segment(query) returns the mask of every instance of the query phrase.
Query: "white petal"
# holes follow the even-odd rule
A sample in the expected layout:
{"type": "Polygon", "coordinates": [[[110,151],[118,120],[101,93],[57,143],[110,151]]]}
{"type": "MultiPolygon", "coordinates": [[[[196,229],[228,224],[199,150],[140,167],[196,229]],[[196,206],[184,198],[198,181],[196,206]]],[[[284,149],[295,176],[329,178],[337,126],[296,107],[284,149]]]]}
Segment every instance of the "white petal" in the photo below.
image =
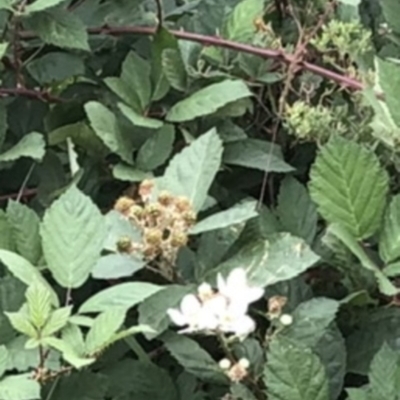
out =
{"type": "Polygon", "coordinates": [[[258,300],[264,296],[264,289],[260,287],[249,287],[246,291],[246,296],[248,303],[252,303],[257,300],[258,300]]]}
{"type": "Polygon", "coordinates": [[[227,311],[231,317],[232,318],[237,318],[242,316],[246,314],[248,310],[248,303],[244,300],[246,299],[239,298],[237,299],[232,299],[230,303],[228,308],[227,311]]]}
{"type": "Polygon", "coordinates": [[[209,313],[216,316],[219,316],[225,313],[227,309],[228,303],[228,302],[227,298],[222,295],[218,294],[205,301],[203,304],[204,309],[209,313]]]}
{"type": "Polygon", "coordinates": [[[227,279],[227,285],[231,291],[235,288],[239,289],[247,286],[247,274],[245,269],[243,268],[235,268],[235,269],[231,271],[227,279]]]}
{"type": "Polygon", "coordinates": [[[200,302],[196,296],[192,294],[188,294],[183,297],[181,304],[181,310],[184,315],[187,316],[194,314],[195,314],[200,311],[201,307],[201,303],[200,302]]]}
{"type": "Polygon", "coordinates": [[[246,315],[241,318],[239,318],[232,323],[232,326],[233,330],[237,336],[246,336],[254,331],[256,327],[254,320],[249,317],[249,316],[246,315]]]}
{"type": "Polygon", "coordinates": [[[222,277],[221,273],[218,273],[217,278],[217,287],[220,293],[224,294],[224,292],[226,288],[226,284],[225,279],[222,277]]]}
{"type": "Polygon", "coordinates": [[[167,313],[170,318],[174,323],[175,324],[179,326],[183,326],[188,324],[187,318],[178,310],[174,309],[169,309],[168,308],[167,313]]]}

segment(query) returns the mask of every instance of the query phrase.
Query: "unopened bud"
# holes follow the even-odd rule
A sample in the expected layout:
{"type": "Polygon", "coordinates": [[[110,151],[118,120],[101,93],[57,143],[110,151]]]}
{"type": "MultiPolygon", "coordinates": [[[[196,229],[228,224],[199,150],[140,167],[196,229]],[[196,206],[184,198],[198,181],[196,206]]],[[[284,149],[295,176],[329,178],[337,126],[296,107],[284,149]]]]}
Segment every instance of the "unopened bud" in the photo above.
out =
{"type": "Polygon", "coordinates": [[[145,235],[145,240],[150,244],[155,245],[159,245],[162,241],[162,237],[163,235],[161,230],[159,229],[153,228],[155,229],[150,229],[145,232],[144,237],[145,235]]]}
{"type": "Polygon", "coordinates": [[[161,204],[155,203],[151,204],[150,204],[146,207],[146,211],[150,214],[155,217],[159,215],[160,215],[162,209],[160,205],[161,204]]]}
{"type": "Polygon", "coordinates": [[[188,240],[187,234],[186,234],[182,232],[173,232],[171,235],[171,237],[170,242],[173,247],[181,247],[186,245],[188,240]]]}
{"type": "Polygon", "coordinates": [[[130,251],[132,247],[132,242],[130,238],[125,236],[125,237],[120,238],[117,243],[117,247],[118,251],[123,252],[130,252],[130,251]]]}
{"type": "Polygon", "coordinates": [[[187,197],[181,196],[180,196],[175,199],[175,203],[176,207],[179,211],[184,212],[188,211],[191,209],[191,205],[190,201],[187,197]]]}
{"type": "Polygon", "coordinates": [[[291,325],[293,322],[293,317],[291,315],[287,314],[283,314],[280,318],[279,320],[282,325],[287,326],[291,325]]]}
{"type": "Polygon", "coordinates": [[[238,363],[243,369],[248,369],[250,365],[250,363],[248,359],[246,358],[241,358],[238,363]]]}
{"type": "Polygon", "coordinates": [[[225,358],[223,359],[219,362],[219,364],[220,368],[224,370],[228,370],[231,366],[231,363],[229,359],[225,358]]]}
{"type": "Polygon", "coordinates": [[[144,213],[144,209],[141,207],[137,205],[135,205],[131,207],[129,211],[128,217],[133,218],[140,218],[142,217],[144,213]]]}
{"type": "Polygon", "coordinates": [[[166,191],[162,191],[159,195],[158,198],[158,202],[163,205],[166,206],[170,205],[172,201],[173,197],[170,193],[166,191]]]}
{"type": "Polygon", "coordinates": [[[196,214],[192,211],[188,211],[184,213],[183,216],[184,221],[189,225],[193,225],[196,221],[196,214]]]}
{"type": "Polygon", "coordinates": [[[198,295],[201,300],[204,301],[211,298],[214,294],[214,292],[211,286],[207,283],[202,283],[198,288],[198,295]]]}
{"type": "Polygon", "coordinates": [[[154,182],[152,180],[146,179],[143,181],[142,181],[139,187],[139,194],[142,198],[143,200],[148,199],[154,186],[154,182]]]}

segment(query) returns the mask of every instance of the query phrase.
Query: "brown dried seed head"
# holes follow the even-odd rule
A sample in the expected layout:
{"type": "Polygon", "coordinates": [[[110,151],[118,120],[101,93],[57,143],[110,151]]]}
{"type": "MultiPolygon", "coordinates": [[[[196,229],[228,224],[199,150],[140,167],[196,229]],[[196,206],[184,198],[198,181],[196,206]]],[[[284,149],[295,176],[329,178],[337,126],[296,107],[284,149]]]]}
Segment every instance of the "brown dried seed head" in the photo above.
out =
{"type": "Polygon", "coordinates": [[[123,214],[127,214],[131,207],[135,205],[135,201],[132,199],[126,196],[121,196],[116,202],[114,206],[114,209],[119,212],[123,214]]]}
{"type": "Polygon", "coordinates": [[[283,307],[285,306],[287,302],[287,298],[283,296],[272,296],[268,301],[268,312],[271,318],[276,318],[280,316],[282,312],[283,307]]]}

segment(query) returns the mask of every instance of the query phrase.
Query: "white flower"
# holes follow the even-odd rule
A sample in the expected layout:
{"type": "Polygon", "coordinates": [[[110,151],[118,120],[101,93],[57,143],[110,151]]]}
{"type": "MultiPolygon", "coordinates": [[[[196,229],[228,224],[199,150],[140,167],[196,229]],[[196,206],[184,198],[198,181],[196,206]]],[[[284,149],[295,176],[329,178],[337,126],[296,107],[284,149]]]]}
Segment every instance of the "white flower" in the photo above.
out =
{"type": "Polygon", "coordinates": [[[202,283],[198,288],[198,295],[201,300],[202,301],[206,301],[206,300],[211,298],[214,296],[214,292],[211,286],[207,283],[202,283]]]}
{"type": "Polygon", "coordinates": [[[248,305],[261,298],[264,294],[264,289],[260,287],[250,286],[247,281],[247,275],[245,269],[241,268],[236,268],[230,272],[225,281],[221,274],[218,274],[217,279],[218,292],[225,296],[229,299],[231,303],[234,303],[246,309],[247,310],[248,305]]]}
{"type": "Polygon", "coordinates": [[[241,358],[238,363],[243,369],[248,369],[250,365],[250,363],[248,359],[246,358],[241,358]]]}
{"type": "Polygon", "coordinates": [[[206,309],[196,296],[192,294],[188,294],[181,300],[180,310],[174,309],[168,309],[167,313],[174,323],[179,326],[188,326],[188,328],[180,331],[181,333],[208,330],[216,330],[218,323],[218,321],[216,317],[206,309]]]}
{"type": "Polygon", "coordinates": [[[293,317],[291,315],[287,314],[283,314],[282,316],[281,314],[280,320],[279,318],[281,324],[285,326],[288,326],[292,324],[293,322],[293,317]]]}

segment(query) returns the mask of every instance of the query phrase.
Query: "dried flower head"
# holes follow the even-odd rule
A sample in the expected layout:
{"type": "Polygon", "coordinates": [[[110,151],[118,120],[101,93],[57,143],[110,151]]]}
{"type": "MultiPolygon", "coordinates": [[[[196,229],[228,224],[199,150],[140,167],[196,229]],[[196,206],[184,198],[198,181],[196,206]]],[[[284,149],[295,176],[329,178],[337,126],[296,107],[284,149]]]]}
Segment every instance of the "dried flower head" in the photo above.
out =
{"type": "Polygon", "coordinates": [[[245,378],[248,374],[248,369],[250,365],[250,363],[247,359],[243,358],[240,361],[235,364],[227,371],[227,375],[232,382],[239,382],[245,378]]]}
{"type": "Polygon", "coordinates": [[[277,318],[281,315],[283,307],[285,306],[287,302],[287,298],[283,296],[272,296],[268,301],[268,314],[271,319],[273,319],[277,318]]]}

